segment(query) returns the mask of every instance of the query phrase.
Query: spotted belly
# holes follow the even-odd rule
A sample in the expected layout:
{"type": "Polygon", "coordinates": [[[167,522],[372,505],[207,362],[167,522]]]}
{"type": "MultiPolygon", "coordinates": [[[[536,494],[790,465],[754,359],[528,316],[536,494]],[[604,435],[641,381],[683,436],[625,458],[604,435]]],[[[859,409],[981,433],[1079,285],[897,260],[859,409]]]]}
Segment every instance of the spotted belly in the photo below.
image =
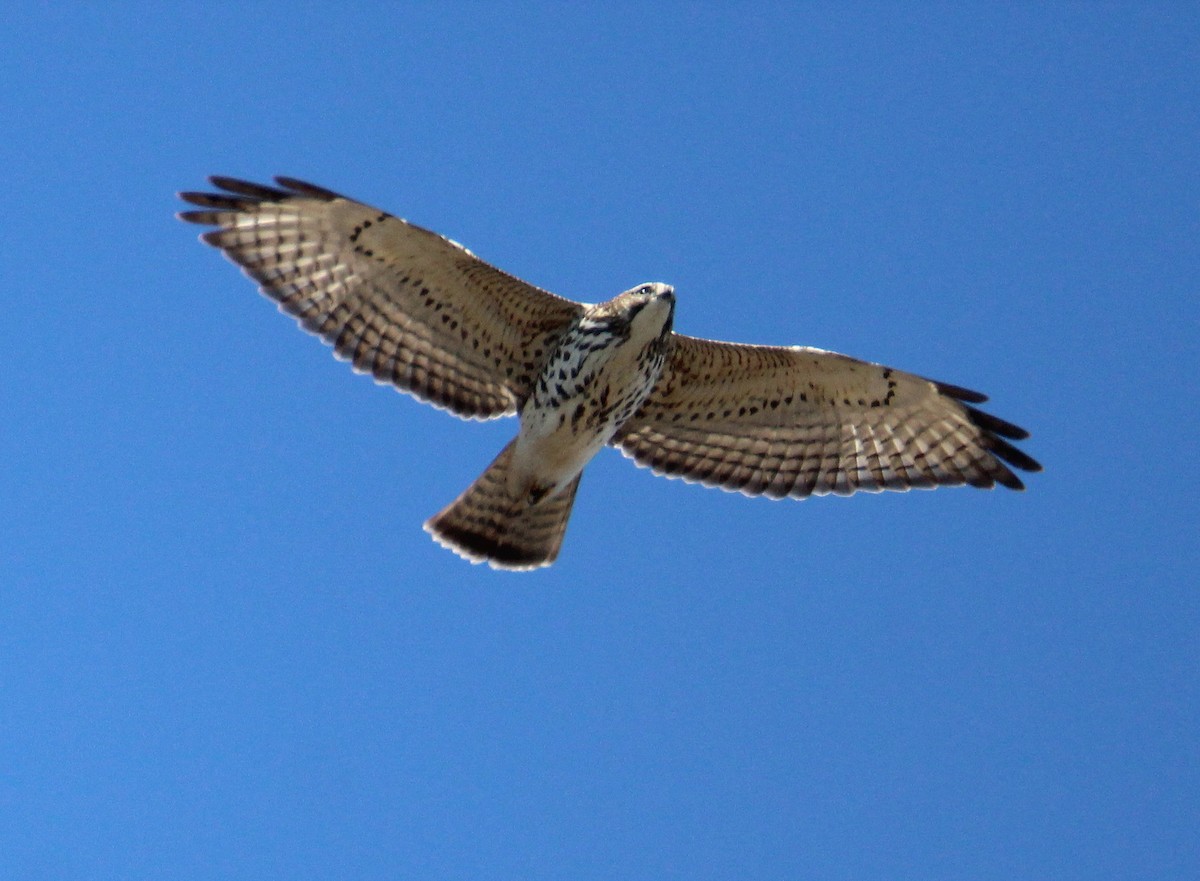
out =
{"type": "Polygon", "coordinates": [[[620,426],[633,415],[654,386],[665,362],[665,347],[660,339],[637,343],[612,334],[582,333],[569,335],[548,360],[521,414],[521,429],[515,454],[519,469],[529,477],[531,494],[541,497],[568,485],[586,464],[608,442],[620,426]]]}

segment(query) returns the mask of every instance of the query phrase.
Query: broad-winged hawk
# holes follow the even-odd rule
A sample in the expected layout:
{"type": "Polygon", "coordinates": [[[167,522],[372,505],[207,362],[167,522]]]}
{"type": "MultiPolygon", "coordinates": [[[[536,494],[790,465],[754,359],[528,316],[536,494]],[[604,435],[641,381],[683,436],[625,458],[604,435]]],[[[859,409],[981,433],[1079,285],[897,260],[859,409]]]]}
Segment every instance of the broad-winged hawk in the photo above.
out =
{"type": "Polygon", "coordinates": [[[425,525],[436,540],[469,560],[520,570],[549,565],[559,550],[584,465],[607,443],[659,474],[771,498],[958,485],[1024,487],[1012,470],[1040,471],[1040,464],[1008,442],[1027,438],[1025,430],[971,406],[986,400],[983,394],[823,350],[717,342],[672,333],[675,294],[667,284],[643,284],[599,305],[576,303],[534,287],[484,262],[456,243],[370,206],[293,178],[277,178],[277,187],[213,176],[220,193],[184,192],[180,198],[201,209],[184,211],[181,220],[216,227],[202,235],[259,283],[262,291],[359,371],[464,418],[484,419],[519,414],[520,431],[471,487],[425,525]]]}

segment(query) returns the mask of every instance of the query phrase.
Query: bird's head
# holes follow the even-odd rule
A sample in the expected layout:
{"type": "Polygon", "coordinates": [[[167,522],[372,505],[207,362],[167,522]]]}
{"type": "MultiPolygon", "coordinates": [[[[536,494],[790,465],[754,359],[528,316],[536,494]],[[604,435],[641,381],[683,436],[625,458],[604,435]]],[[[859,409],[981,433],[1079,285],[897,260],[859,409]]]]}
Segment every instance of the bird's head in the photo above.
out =
{"type": "Polygon", "coordinates": [[[675,302],[674,290],[672,286],[662,283],[644,283],[621,294],[612,301],[617,310],[630,322],[631,335],[648,339],[656,338],[671,332],[675,302]]]}

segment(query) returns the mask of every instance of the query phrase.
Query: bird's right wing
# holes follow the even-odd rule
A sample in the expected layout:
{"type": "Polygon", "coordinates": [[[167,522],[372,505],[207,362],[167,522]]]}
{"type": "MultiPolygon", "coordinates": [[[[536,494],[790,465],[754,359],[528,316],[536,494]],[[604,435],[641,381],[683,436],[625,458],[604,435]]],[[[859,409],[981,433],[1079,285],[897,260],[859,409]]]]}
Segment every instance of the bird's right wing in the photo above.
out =
{"type": "Polygon", "coordinates": [[[387,213],[316,186],[288,178],[277,178],[278,188],[216,176],[210,181],[225,193],[180,193],[181,199],[203,208],[179,213],[182,220],[216,227],[201,238],[220,249],[306,330],[319,336],[358,370],[465,418],[490,418],[514,413],[526,398],[543,361],[583,307],[528,284],[484,262],[458,244],[387,213]]]}
{"type": "Polygon", "coordinates": [[[636,461],[660,474],[754,495],[764,494],[774,498],[962,484],[1024,488],[1009,466],[1028,471],[1042,470],[1038,463],[1004,439],[1023,440],[1028,432],[968,405],[986,400],[981,394],[819,349],[744,345],[673,335],[673,350],[657,384],[637,413],[619,431],[611,442],[636,461]]]}

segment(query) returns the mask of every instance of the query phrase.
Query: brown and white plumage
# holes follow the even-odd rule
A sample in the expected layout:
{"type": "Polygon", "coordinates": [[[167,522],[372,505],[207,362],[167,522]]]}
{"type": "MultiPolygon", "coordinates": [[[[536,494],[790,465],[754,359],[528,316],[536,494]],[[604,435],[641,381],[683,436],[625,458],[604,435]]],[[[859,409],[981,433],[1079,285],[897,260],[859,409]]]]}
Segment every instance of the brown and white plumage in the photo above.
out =
{"type": "Polygon", "coordinates": [[[183,220],[216,227],[202,235],[259,283],[263,292],[360,371],[467,419],[520,414],[521,431],[470,489],[425,525],[438,541],[471,560],[511,569],[548,565],[557,555],[584,464],[607,442],[657,473],[772,498],[962,484],[1024,488],[1012,469],[1039,471],[1039,464],[1008,442],[1025,438],[1027,432],[970,406],[986,400],[981,394],[821,350],[713,342],[671,333],[674,295],[666,285],[643,285],[597,307],[569,301],[525,283],[480,260],[454,242],[367,205],[292,178],[277,178],[278,188],[214,176],[219,193],[181,193],[182,199],[201,208],[180,213],[183,220]]]}
{"type": "Polygon", "coordinates": [[[746,493],[776,498],[968,484],[985,488],[998,484],[1020,490],[1024,485],[1006,464],[1032,472],[1041,466],[1004,439],[1024,439],[1028,432],[969,405],[987,400],[982,394],[818,349],[758,346],[719,342],[675,335],[673,354],[654,391],[613,441],[625,454],[660,473],[746,493]]]}
{"type": "Polygon", "coordinates": [[[181,212],[181,220],[216,226],[201,239],[219,248],[307,331],[319,336],[358,370],[465,418],[491,418],[513,414],[527,395],[545,356],[571,320],[583,312],[580,305],[545,292],[483,262],[457,243],[383,212],[315,186],[288,178],[278,178],[281,189],[215,176],[210,181],[226,193],[180,193],[181,198],[206,210],[181,212]]]}

